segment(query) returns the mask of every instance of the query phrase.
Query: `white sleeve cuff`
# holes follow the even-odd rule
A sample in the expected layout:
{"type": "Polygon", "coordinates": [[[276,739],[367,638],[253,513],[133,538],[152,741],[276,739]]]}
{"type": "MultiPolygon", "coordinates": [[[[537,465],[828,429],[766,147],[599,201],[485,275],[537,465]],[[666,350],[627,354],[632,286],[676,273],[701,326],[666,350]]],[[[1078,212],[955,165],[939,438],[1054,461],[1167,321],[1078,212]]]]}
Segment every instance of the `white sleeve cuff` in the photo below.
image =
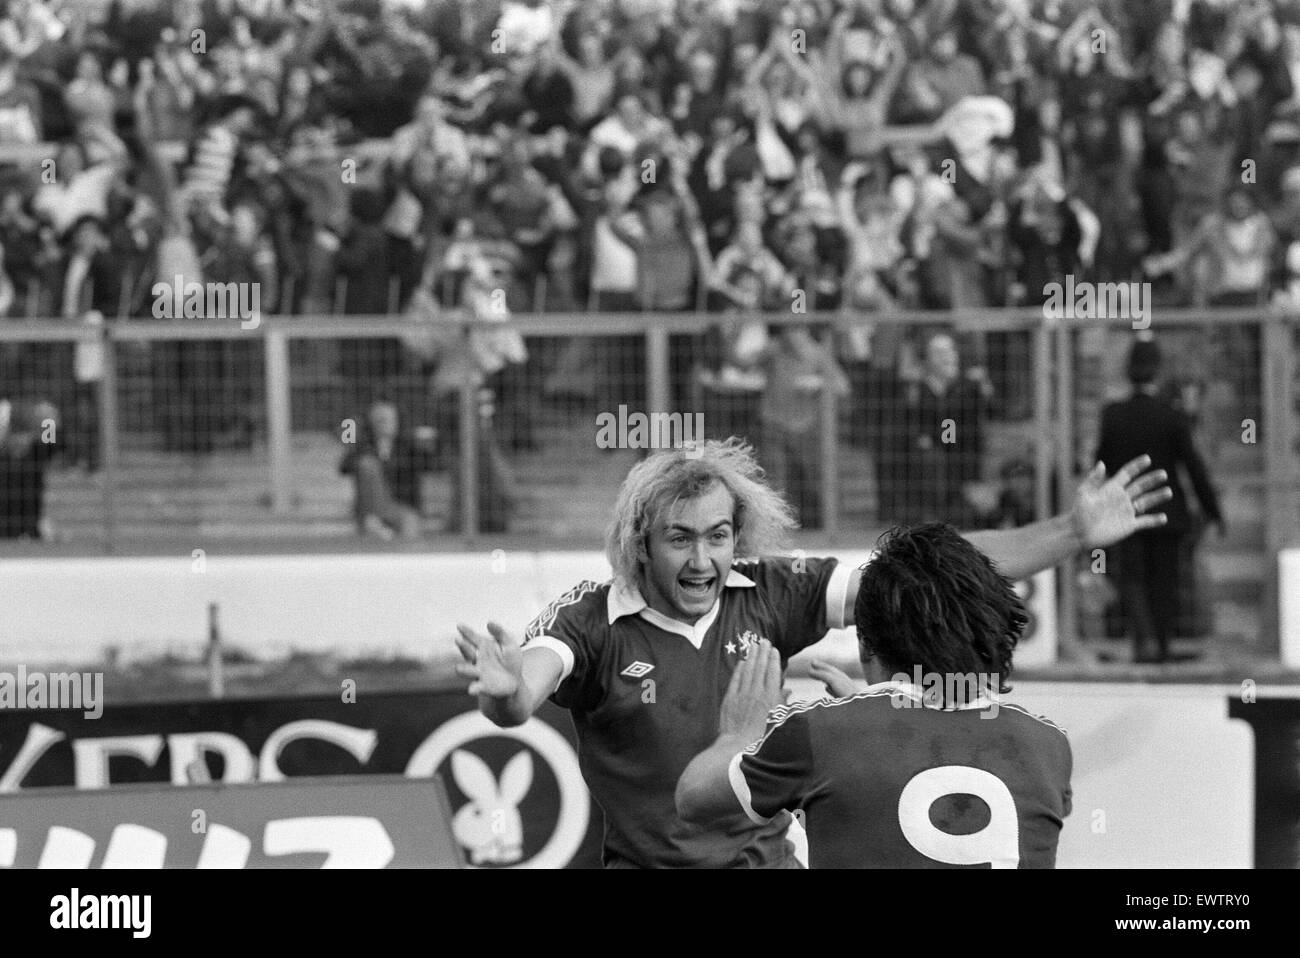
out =
{"type": "Polygon", "coordinates": [[[845,606],[850,578],[854,569],[844,562],[838,562],[827,584],[826,595],[826,619],[828,628],[835,629],[846,627],[845,616],[845,606]]]}
{"type": "Polygon", "coordinates": [[[774,819],[761,816],[754,809],[752,805],[752,794],[747,781],[740,766],[744,753],[739,751],[731,760],[728,766],[728,778],[734,793],[747,817],[754,823],[758,825],[766,825],[774,819]]]}
{"type": "Polygon", "coordinates": [[[567,679],[574,669],[575,661],[572,649],[565,643],[551,636],[543,635],[530,639],[524,649],[538,648],[550,650],[560,658],[562,665],[562,672],[556,685],[562,684],[567,679]]]}

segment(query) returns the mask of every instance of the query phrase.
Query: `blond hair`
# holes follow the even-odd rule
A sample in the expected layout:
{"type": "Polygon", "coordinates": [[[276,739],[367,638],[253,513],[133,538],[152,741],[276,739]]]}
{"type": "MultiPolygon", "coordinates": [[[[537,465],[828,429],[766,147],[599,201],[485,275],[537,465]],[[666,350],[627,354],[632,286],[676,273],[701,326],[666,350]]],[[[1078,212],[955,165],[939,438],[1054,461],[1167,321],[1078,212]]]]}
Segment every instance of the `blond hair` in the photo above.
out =
{"type": "Polygon", "coordinates": [[[798,526],[792,509],[782,496],[769,486],[749,444],[735,436],[725,440],[709,440],[692,449],[674,449],[652,454],[633,467],[620,488],[612,521],[606,534],[606,555],[617,579],[636,584],[640,570],[640,549],[657,518],[676,503],[708,493],[720,483],[732,494],[735,504],[733,520],[736,538],[736,554],[744,556],[780,553],[785,550],[790,532],[798,526]]]}

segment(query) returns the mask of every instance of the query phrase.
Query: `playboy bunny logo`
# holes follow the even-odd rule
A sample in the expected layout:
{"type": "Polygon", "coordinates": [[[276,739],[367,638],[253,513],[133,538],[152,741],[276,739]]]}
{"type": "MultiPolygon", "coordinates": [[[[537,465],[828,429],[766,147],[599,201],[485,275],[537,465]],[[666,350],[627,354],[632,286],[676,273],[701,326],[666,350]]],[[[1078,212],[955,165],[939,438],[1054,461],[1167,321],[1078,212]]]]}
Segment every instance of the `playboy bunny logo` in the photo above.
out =
{"type": "Polygon", "coordinates": [[[469,849],[471,862],[499,865],[506,845],[514,845],[508,868],[566,868],[587,835],[592,806],[575,752],[564,736],[554,727],[534,717],[519,727],[501,728],[494,725],[474,707],[441,724],[413,753],[404,772],[409,777],[427,777],[439,773],[454,781],[468,805],[458,809],[452,823],[458,841],[469,849]],[[473,743],[500,743],[504,740],[514,745],[499,785],[482,760],[464,748],[473,743]],[[529,816],[528,842],[521,842],[521,816],[529,816]],[[499,855],[495,860],[484,855],[484,848],[499,855]],[[535,762],[542,764],[534,782],[535,762]],[[552,808],[557,788],[559,806],[552,808]],[[513,839],[503,841],[513,831],[513,839]]]}
{"type": "Polygon", "coordinates": [[[460,844],[469,850],[472,864],[511,864],[522,858],[523,830],[518,806],[529,790],[533,777],[533,764],[530,752],[520,751],[505,765],[499,785],[486,763],[469,751],[457,750],[451,755],[452,775],[457,787],[471,800],[456,812],[453,821],[453,831],[460,844]]]}

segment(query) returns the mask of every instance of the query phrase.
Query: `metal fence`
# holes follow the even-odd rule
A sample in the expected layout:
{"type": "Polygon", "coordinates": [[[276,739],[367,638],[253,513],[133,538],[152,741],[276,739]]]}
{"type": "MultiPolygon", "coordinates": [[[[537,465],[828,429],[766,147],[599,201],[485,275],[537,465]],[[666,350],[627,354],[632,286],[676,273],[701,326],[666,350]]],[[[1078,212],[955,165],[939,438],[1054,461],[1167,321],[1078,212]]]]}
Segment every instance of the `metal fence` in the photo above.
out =
{"type": "MultiPolygon", "coordinates": [[[[891,524],[937,518],[966,526],[1017,525],[1067,505],[1096,448],[1099,409],[1124,391],[1123,357],[1135,332],[1124,320],[1050,320],[1036,309],[930,314],[556,314],[483,321],[452,312],[425,323],[389,316],[263,317],[253,329],[234,320],[117,320],[98,326],[28,320],[0,323],[0,391],[11,434],[41,431],[39,399],[58,410],[49,480],[6,466],[7,499],[22,482],[40,482],[46,518],[63,537],[112,551],[126,541],[172,537],[305,536],[415,533],[431,546],[535,540],[590,546],[597,540],[621,478],[647,447],[700,436],[744,435],[820,543],[855,545],[891,524]],[[358,511],[356,455],[376,399],[393,404],[406,441],[415,524],[365,525],[358,511]]],[[[1165,352],[1170,399],[1182,405],[1227,505],[1236,553],[1259,566],[1265,607],[1276,608],[1274,556],[1283,543],[1300,538],[1296,316],[1268,310],[1158,311],[1152,326],[1165,352]]],[[[1083,578],[1066,575],[1061,592],[1062,635],[1095,634],[1107,628],[1083,578]]]]}

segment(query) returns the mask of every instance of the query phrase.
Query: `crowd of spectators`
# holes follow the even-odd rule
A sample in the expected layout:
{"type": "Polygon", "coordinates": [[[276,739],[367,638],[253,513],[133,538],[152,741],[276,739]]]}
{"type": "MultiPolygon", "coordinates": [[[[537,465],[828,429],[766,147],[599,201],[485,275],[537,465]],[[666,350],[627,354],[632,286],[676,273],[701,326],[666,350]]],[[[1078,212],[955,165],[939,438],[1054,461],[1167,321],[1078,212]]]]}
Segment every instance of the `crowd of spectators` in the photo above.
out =
{"type": "MultiPolygon", "coordinates": [[[[1274,0],[247,0],[0,0],[0,317],[60,317],[76,323],[150,314],[155,281],[260,282],[263,313],[437,316],[458,308],[489,317],[536,311],[711,310],[726,314],[711,368],[697,372],[706,388],[767,389],[755,355],[810,355],[744,318],[757,311],[893,310],[1041,304],[1044,284],[1065,275],[1104,281],[1152,279],[1163,303],[1256,305],[1300,287],[1300,4],[1274,0]]],[[[337,370],[362,398],[412,370],[439,366],[430,388],[453,389],[468,375],[485,381],[513,414],[509,446],[528,446],[527,401],[508,398],[530,353],[515,334],[480,335],[465,356],[434,334],[373,341],[340,351],[337,370]]],[[[528,380],[612,400],[599,341],[549,355],[528,380]]],[[[961,345],[992,377],[992,403],[1023,412],[1028,394],[1028,343],[1006,336],[991,363],[985,341],[961,345]]],[[[907,375],[907,343],[870,335],[820,345],[840,359],[855,390],[869,367],[907,375]]],[[[179,396],[237,375],[238,356],[219,348],[161,357],[179,396]]],[[[183,418],[167,424],[173,448],[210,448],[204,410],[177,403],[183,418]]],[[[0,378],[44,377],[39,360],[0,344],[0,378]]],[[[79,388],[97,377],[95,355],[81,355],[67,378],[79,388]]],[[[87,431],[72,391],[69,429],[87,431]]]]}

